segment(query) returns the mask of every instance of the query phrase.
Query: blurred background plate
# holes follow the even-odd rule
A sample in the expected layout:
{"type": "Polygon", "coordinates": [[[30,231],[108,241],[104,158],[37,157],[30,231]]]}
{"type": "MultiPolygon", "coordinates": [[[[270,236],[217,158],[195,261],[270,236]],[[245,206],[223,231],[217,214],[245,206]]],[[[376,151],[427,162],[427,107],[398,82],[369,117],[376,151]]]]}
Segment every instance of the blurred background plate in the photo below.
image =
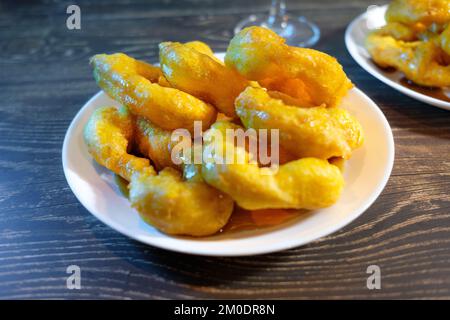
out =
{"type": "Polygon", "coordinates": [[[364,69],[378,79],[386,84],[410,97],[420,101],[446,110],[450,110],[450,89],[428,89],[414,85],[405,79],[403,73],[396,71],[387,71],[380,68],[374,63],[365,47],[365,40],[369,32],[386,24],[384,16],[387,9],[387,6],[371,6],[367,12],[357,17],[348,27],[346,31],[345,38],[346,45],[349,52],[356,62],[364,69]]]}

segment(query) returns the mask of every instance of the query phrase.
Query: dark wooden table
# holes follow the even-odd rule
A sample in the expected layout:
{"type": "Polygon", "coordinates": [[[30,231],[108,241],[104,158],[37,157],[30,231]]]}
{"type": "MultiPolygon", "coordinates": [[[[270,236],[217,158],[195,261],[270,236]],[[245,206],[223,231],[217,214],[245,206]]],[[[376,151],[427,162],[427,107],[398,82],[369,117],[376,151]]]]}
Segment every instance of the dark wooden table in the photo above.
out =
{"type": "Polygon", "coordinates": [[[396,146],[395,166],[388,185],[377,201],[357,220],[339,232],[303,247],[263,256],[243,258],[210,258],[171,253],[132,241],[104,225],[85,210],[73,195],[64,178],[61,161],[61,147],[66,129],[79,108],[98,90],[88,66],[88,58],[95,53],[121,51],[152,61],[157,60],[157,44],[164,40],[186,41],[196,39],[208,42],[216,50],[225,50],[235,24],[250,13],[266,12],[270,0],[237,1],[145,1],[141,0],[123,1],[2,1],[0,5],[0,298],[112,298],[116,299],[171,298],[450,298],[450,112],[437,109],[408,98],[373,78],[353,61],[344,46],[344,31],[349,22],[375,1],[369,0],[288,1],[289,11],[305,15],[320,25],[323,35],[317,48],[338,57],[355,84],[375,100],[387,117],[393,129],[396,146]],[[72,264],[79,265],[82,271],[82,290],[67,290],[66,285],[66,267],[72,264]],[[81,7],[81,30],[67,30],[66,25],[66,7],[74,2],[81,7]],[[382,290],[368,290],[366,268],[373,263],[381,267],[382,290]]]}

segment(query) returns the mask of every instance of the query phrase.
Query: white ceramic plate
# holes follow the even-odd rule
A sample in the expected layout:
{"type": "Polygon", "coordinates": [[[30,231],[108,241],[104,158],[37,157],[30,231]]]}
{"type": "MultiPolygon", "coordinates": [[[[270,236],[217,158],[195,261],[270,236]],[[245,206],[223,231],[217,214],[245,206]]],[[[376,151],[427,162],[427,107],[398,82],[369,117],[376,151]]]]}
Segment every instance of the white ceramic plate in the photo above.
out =
{"type": "MultiPolygon", "coordinates": [[[[400,81],[404,76],[401,72],[386,72],[379,68],[372,60],[364,45],[366,37],[370,31],[381,27],[386,24],[384,16],[387,9],[387,6],[374,7],[356,18],[347,28],[345,38],[346,45],[349,52],[359,65],[372,75],[386,84],[410,97],[420,101],[446,110],[450,110],[450,102],[438,99],[411,89],[401,84],[400,81]]],[[[450,88],[443,91],[450,98],[450,88]]]]}
{"type": "MultiPolygon", "coordinates": [[[[346,164],[345,178],[346,186],[340,200],[332,207],[303,214],[285,224],[266,229],[225,233],[203,238],[176,237],[167,235],[144,223],[125,197],[120,192],[115,183],[111,172],[95,163],[89,154],[83,140],[83,129],[88,119],[96,108],[107,105],[119,105],[103,92],[99,92],[84,105],[73,120],[66,134],[63,146],[62,155],[64,172],[69,185],[80,202],[97,218],[115,230],[138,241],[157,247],[184,253],[215,256],[238,256],[262,254],[287,249],[305,244],[334,232],[345,226],[362,214],[377,198],[388,181],[394,161],[394,143],[391,129],[386,119],[374,102],[358,89],[354,88],[344,100],[342,106],[359,119],[364,129],[366,138],[364,146],[356,151],[351,159],[346,164]]],[[[223,58],[223,54],[217,56],[223,58]]]]}

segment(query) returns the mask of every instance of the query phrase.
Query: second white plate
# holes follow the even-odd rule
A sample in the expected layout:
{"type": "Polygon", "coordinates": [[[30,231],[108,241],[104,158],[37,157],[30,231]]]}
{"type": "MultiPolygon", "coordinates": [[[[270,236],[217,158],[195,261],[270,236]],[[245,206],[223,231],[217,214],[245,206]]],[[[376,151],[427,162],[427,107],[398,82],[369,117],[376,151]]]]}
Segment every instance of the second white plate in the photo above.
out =
{"type": "MultiPolygon", "coordinates": [[[[450,102],[435,98],[402,85],[400,81],[403,77],[402,72],[386,72],[381,69],[374,63],[365,47],[365,40],[369,32],[386,24],[384,16],[387,9],[387,6],[374,7],[356,18],[348,27],[346,31],[345,40],[348,51],[358,64],[368,72],[381,81],[408,96],[420,101],[446,110],[450,110],[450,102]]],[[[444,92],[450,99],[450,88],[444,92]]]]}

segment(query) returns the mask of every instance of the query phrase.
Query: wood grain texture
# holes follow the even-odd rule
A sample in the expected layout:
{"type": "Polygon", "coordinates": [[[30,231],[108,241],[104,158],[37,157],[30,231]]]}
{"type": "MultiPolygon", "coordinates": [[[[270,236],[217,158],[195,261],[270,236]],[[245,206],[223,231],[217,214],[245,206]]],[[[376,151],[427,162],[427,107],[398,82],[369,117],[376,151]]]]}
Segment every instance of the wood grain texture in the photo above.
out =
{"type": "Polygon", "coordinates": [[[232,35],[233,26],[247,14],[267,11],[269,0],[237,1],[163,1],[124,0],[106,1],[10,1],[0,2],[0,299],[49,298],[141,299],[154,298],[450,298],[450,113],[413,100],[388,87],[368,74],[351,59],[344,45],[344,31],[349,22],[375,1],[369,0],[288,1],[289,11],[305,15],[319,24],[324,34],[317,48],[338,57],[355,84],[378,103],[392,126],[396,145],[396,158],[393,173],[384,192],[365,214],[341,231],[306,246],[274,254],[245,258],[211,258],[190,256],[168,252],[140,244],[120,235],[90,215],[74,197],[64,178],[61,162],[61,149],[65,131],[75,114],[88,98],[98,91],[88,66],[88,57],[94,53],[121,51],[152,61],[156,60],[158,43],[163,40],[185,41],[199,39],[210,43],[214,49],[223,51],[232,35]],[[66,6],[77,3],[82,9],[82,30],[71,31],[66,28],[66,6]],[[66,267],[71,264],[79,265],[82,270],[82,290],[66,290],[66,267]],[[366,267],[372,264],[380,265],[382,272],[382,290],[366,289],[366,267]]]}

